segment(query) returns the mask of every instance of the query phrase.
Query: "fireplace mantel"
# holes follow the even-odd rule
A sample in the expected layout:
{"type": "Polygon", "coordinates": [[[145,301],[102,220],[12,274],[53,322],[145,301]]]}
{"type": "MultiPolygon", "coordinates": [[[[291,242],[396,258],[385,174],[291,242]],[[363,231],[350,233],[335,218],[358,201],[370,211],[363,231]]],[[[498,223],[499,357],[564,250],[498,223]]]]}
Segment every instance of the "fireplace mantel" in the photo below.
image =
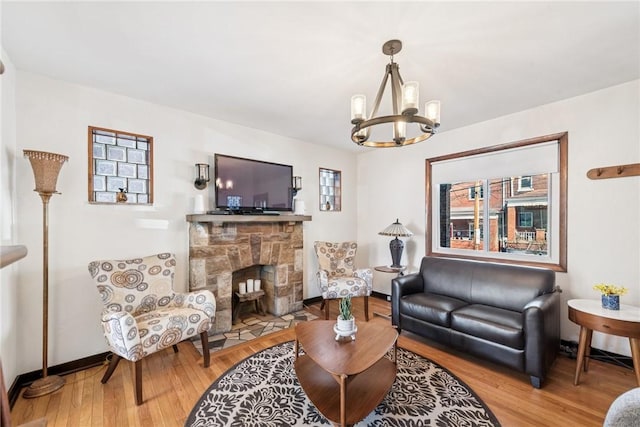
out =
{"type": "Polygon", "coordinates": [[[246,278],[261,279],[265,295],[265,304],[268,312],[280,316],[303,309],[303,262],[304,258],[303,237],[304,221],[311,221],[311,216],[288,214],[278,215],[216,215],[196,214],[186,215],[186,219],[189,224],[189,290],[209,289],[216,298],[216,316],[210,334],[217,334],[229,331],[232,327],[233,293],[238,290],[238,283],[246,278]]]}
{"type": "Polygon", "coordinates": [[[224,223],[234,223],[259,222],[263,223],[286,222],[296,222],[311,221],[312,217],[308,215],[283,214],[279,215],[220,215],[198,214],[190,214],[186,216],[186,222],[196,222],[205,223],[209,222],[224,223]]]}

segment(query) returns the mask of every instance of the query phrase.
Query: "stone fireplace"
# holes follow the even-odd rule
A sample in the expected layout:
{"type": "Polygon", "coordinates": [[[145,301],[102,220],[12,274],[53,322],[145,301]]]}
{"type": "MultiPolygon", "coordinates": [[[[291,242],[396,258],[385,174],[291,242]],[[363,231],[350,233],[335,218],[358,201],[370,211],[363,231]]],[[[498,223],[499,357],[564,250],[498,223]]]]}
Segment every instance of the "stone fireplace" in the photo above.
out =
{"type": "Polygon", "coordinates": [[[210,333],[217,334],[231,330],[232,324],[233,292],[238,291],[238,283],[249,278],[261,279],[262,288],[265,292],[264,303],[265,309],[270,313],[279,316],[302,309],[303,297],[303,221],[308,221],[312,217],[299,215],[257,216],[241,215],[237,216],[187,215],[189,226],[189,290],[209,289],[216,297],[216,317],[210,333]]]}

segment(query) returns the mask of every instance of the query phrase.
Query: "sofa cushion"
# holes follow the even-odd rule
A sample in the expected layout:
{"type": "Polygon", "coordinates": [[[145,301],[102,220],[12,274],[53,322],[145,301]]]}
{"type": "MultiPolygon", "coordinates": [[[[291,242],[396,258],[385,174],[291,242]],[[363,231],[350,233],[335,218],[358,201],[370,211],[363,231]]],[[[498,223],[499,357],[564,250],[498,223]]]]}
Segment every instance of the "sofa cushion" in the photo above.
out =
{"type": "Polygon", "coordinates": [[[403,315],[413,317],[431,323],[445,327],[451,327],[451,312],[466,305],[466,302],[446,296],[435,294],[419,292],[415,294],[407,295],[400,300],[400,310],[403,315]]]}
{"type": "Polygon", "coordinates": [[[460,308],[454,311],[451,315],[451,325],[452,329],[480,338],[508,346],[515,349],[524,349],[523,315],[521,313],[489,306],[476,304],[472,304],[460,308]]]}
{"type": "Polygon", "coordinates": [[[555,273],[551,270],[525,266],[477,262],[473,272],[473,282],[471,288],[471,303],[488,305],[514,311],[523,311],[525,305],[540,295],[554,292],[555,286],[555,273]]]}
{"type": "Polygon", "coordinates": [[[450,296],[459,300],[471,302],[471,290],[473,275],[473,267],[476,263],[455,259],[432,257],[424,257],[421,264],[420,273],[422,276],[424,284],[424,292],[450,296]]]}

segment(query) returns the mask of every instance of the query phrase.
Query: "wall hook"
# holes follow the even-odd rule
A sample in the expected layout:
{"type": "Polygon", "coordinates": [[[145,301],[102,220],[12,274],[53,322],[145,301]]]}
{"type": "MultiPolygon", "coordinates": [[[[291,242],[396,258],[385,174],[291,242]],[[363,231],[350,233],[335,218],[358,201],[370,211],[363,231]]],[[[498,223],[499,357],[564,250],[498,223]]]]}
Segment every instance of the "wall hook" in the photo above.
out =
{"type": "Polygon", "coordinates": [[[587,177],[591,179],[598,179],[617,178],[635,176],[640,176],[640,163],[635,163],[633,164],[619,165],[595,168],[591,169],[587,172],[587,177]]]}

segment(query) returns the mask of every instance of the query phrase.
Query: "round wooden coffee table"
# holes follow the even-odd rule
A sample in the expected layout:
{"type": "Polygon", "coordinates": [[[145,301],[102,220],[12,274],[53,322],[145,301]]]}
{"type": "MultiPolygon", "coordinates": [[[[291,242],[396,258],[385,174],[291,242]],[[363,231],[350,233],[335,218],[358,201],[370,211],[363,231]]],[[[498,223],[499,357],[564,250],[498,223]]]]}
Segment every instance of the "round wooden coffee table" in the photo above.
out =
{"type": "Polygon", "coordinates": [[[296,333],[295,352],[295,370],[299,381],[304,391],[320,412],[328,419],[343,426],[352,425],[366,417],[384,398],[395,380],[396,372],[397,331],[389,325],[370,322],[357,322],[358,332],[354,341],[336,341],[333,329],[335,322],[325,319],[298,323],[295,328],[296,333]],[[393,361],[383,356],[394,347],[393,361]],[[300,345],[305,354],[300,354],[300,345]]]}

